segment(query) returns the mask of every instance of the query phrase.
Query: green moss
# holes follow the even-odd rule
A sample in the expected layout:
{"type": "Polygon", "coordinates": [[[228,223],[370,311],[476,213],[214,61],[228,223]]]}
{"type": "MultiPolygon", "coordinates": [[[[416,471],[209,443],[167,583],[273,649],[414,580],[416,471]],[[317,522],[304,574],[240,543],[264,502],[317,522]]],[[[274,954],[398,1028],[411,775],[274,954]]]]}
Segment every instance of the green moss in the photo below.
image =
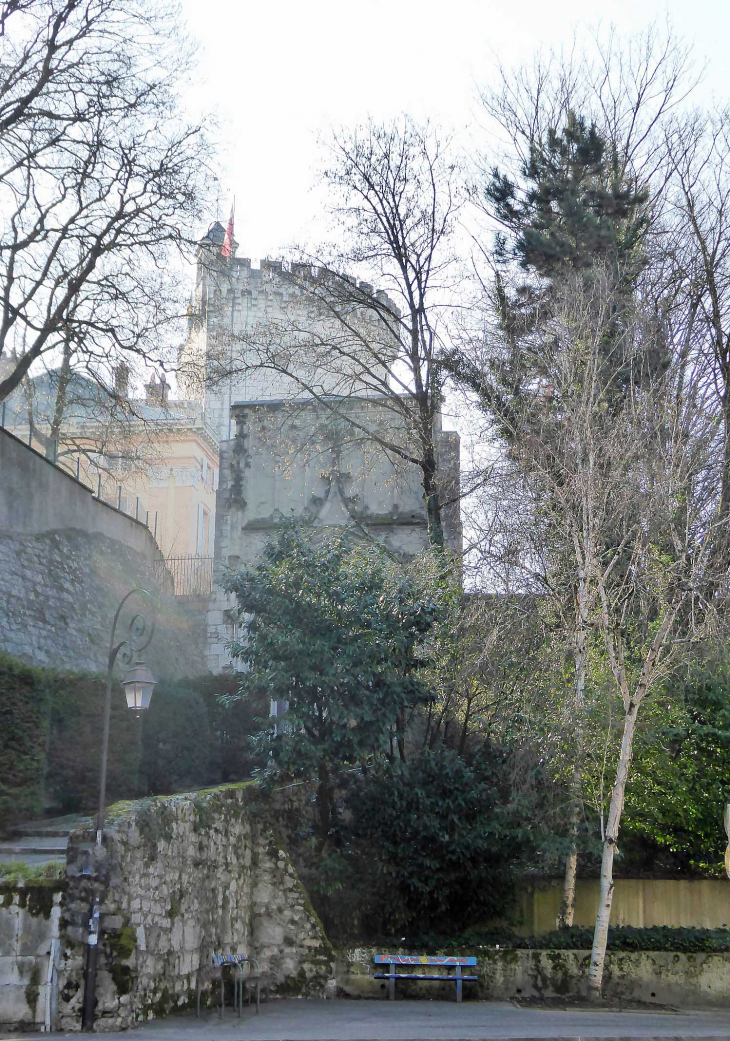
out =
{"type": "Polygon", "coordinates": [[[130,925],[125,923],[120,930],[112,931],[105,934],[105,942],[112,954],[115,961],[122,962],[130,958],[136,947],[137,941],[136,932],[130,925]]]}
{"type": "Polygon", "coordinates": [[[37,1017],[36,1009],[40,991],[41,970],[37,961],[31,969],[30,980],[25,989],[25,999],[32,1016],[35,1020],[37,1017]]]}
{"type": "Polygon", "coordinates": [[[169,1012],[172,1005],[172,1000],[169,990],[166,986],[162,991],[160,996],[156,1001],[151,1004],[150,1009],[155,1015],[157,1017],[163,1017],[169,1012]]]}
{"type": "Polygon", "coordinates": [[[15,885],[25,881],[36,882],[48,879],[55,880],[61,878],[65,873],[65,860],[59,858],[40,864],[28,864],[21,860],[11,861],[0,864],[0,883],[15,885]]]}
{"type": "Polygon", "coordinates": [[[26,886],[27,894],[27,908],[30,915],[34,917],[42,917],[48,920],[52,911],[56,894],[65,890],[67,883],[51,879],[44,880],[40,879],[26,886]]]}

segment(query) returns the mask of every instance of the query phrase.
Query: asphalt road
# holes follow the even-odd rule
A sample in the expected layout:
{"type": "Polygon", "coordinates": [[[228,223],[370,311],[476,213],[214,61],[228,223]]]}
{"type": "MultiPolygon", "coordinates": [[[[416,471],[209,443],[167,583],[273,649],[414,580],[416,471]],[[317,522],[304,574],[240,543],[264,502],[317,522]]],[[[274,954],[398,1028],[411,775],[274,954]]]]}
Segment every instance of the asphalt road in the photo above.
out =
{"type": "MultiPolygon", "coordinates": [[[[640,1038],[645,1039],[715,1038],[730,1041],[730,1011],[647,1012],[604,1010],[519,1008],[509,1003],[490,1002],[402,1001],[356,1001],[284,1000],[262,1005],[259,1017],[247,1009],[239,1020],[229,1008],[222,1021],[210,1012],[198,1020],[192,1015],[173,1016],[140,1026],[132,1032],[104,1033],[103,1037],[140,1041],[311,1041],[483,1041],[487,1039],[602,1039],[640,1038]]],[[[47,1041],[47,1034],[15,1034],[15,1041],[47,1041]]]]}

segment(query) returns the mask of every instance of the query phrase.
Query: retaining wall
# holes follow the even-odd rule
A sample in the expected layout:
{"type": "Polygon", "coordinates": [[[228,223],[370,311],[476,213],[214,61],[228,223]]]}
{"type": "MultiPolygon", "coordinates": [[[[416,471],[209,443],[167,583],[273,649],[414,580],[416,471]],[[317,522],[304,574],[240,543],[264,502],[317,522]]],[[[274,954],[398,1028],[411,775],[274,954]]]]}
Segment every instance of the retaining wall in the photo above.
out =
{"type": "Polygon", "coordinates": [[[90,834],[76,833],[69,846],[68,890],[63,913],[65,922],[59,978],[59,1028],[79,1029],[89,907],[94,886],[102,889],[100,967],[97,988],[97,1030],[116,1030],[194,1004],[198,968],[209,965],[211,953],[244,953],[257,959],[263,971],[277,974],[276,993],[321,997],[334,974],[334,955],[295,871],[266,819],[257,811],[250,786],[243,785],[113,806],[103,861],[94,862],[90,834]]]}
{"type": "Polygon", "coordinates": [[[157,604],[157,631],[145,658],[158,678],[199,675],[206,672],[206,604],[182,604],[166,590],[172,587],[159,550],[147,527],[93,497],[90,489],[0,428],[0,649],[30,664],[57,669],[106,671],[111,623],[120,600],[135,586],[149,590],[157,604]]]}
{"type": "MultiPolygon", "coordinates": [[[[607,1002],[656,1004],[687,1008],[730,1008],[730,954],[690,954],[663,951],[659,952],[607,952],[603,996],[607,1002]]],[[[488,1000],[551,999],[587,999],[587,973],[590,961],[590,951],[470,949],[458,952],[452,951],[427,953],[476,954],[478,982],[464,985],[465,998],[488,1000]]],[[[361,998],[384,998],[388,982],[374,979],[373,957],[381,948],[357,948],[338,951],[336,963],[337,990],[341,996],[361,998]]],[[[396,995],[406,998],[429,996],[454,999],[454,985],[438,983],[412,983],[407,981],[396,985],[396,995]]]]}
{"type": "Polygon", "coordinates": [[[71,528],[90,533],[101,533],[122,543],[152,562],[161,553],[147,526],[93,496],[92,490],[4,429],[0,429],[0,532],[33,535],[64,528],[71,528]]]}

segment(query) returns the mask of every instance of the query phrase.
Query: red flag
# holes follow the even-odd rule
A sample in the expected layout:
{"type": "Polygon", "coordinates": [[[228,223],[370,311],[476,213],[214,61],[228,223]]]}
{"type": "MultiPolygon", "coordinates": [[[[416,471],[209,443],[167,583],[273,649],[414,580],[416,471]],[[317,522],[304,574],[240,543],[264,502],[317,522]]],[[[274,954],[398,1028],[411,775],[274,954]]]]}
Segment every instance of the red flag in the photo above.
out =
{"type": "Polygon", "coordinates": [[[228,257],[232,256],[233,250],[234,222],[235,200],[232,206],[221,252],[223,256],[228,257]]]}

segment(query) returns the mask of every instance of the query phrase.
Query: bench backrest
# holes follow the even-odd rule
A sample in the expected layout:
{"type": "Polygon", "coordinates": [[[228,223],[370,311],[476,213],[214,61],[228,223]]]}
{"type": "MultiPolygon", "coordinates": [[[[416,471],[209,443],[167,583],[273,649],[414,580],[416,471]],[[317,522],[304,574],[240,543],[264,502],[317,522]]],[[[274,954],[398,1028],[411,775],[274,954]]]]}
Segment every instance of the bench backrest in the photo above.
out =
{"type": "Polygon", "coordinates": [[[454,966],[458,965],[469,966],[476,966],[477,958],[473,956],[466,957],[458,956],[441,956],[382,954],[374,955],[375,964],[429,965],[438,966],[454,966]]]}

